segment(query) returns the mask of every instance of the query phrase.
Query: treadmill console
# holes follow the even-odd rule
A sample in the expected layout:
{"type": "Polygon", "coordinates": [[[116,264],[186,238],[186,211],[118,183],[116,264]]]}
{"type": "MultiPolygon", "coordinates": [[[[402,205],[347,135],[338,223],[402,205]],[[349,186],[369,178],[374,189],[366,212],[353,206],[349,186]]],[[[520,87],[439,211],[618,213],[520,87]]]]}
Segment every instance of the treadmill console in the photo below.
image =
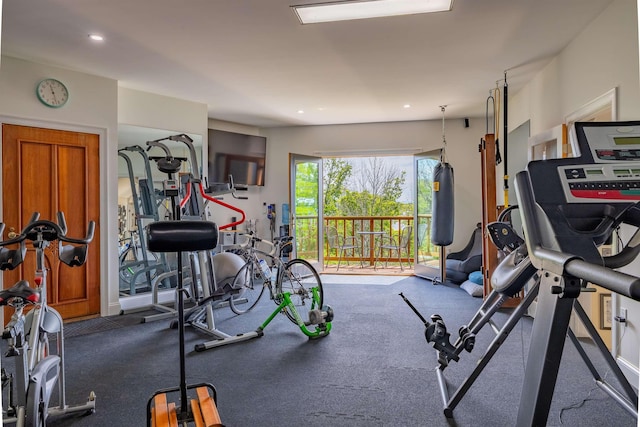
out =
{"type": "Polygon", "coordinates": [[[576,132],[579,148],[582,155],[574,160],[573,164],[562,165],[557,168],[567,203],[629,202],[640,201],[640,122],[595,122],[593,123],[576,123],[576,132]]]}

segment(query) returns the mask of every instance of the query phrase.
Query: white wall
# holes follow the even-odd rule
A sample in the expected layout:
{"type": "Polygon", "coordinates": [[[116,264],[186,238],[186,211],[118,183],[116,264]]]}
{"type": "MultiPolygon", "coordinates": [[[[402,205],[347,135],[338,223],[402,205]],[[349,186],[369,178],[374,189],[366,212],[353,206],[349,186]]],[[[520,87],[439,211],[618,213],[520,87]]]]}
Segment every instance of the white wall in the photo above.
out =
{"type": "MultiPolygon", "coordinates": [[[[636,0],[616,0],[534,78],[527,86],[512,97],[509,104],[509,128],[513,129],[530,118],[532,136],[565,122],[565,117],[614,87],[618,89],[618,120],[640,120],[640,102],[638,16],[636,0]]],[[[626,331],[619,330],[613,337],[614,352],[627,374],[636,376],[639,363],[638,356],[640,325],[640,303],[619,296],[614,301],[614,309],[619,305],[628,308],[629,319],[626,331]]],[[[627,271],[640,277],[640,265],[631,265],[627,271]]],[[[637,377],[634,382],[637,386],[637,377]]]]}
{"type": "Polygon", "coordinates": [[[174,131],[178,133],[191,133],[202,135],[204,144],[206,144],[207,132],[208,113],[206,104],[144,92],[122,87],[118,87],[117,123],[174,131]]]}
{"type": "Polygon", "coordinates": [[[565,117],[614,87],[618,87],[618,120],[632,120],[640,118],[640,89],[638,81],[638,40],[636,2],[632,0],[616,0],[555,58],[523,89],[512,95],[509,101],[509,129],[514,129],[527,120],[531,120],[531,136],[546,130],[564,122],[565,117]]]}

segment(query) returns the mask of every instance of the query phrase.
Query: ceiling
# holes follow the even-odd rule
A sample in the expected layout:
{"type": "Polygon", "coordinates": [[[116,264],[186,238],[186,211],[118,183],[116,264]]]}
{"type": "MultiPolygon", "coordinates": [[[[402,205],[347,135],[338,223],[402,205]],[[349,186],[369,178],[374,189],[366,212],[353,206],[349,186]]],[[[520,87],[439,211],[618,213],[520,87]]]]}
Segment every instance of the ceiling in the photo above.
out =
{"type": "Polygon", "coordinates": [[[210,118],[259,127],[338,124],[441,119],[441,105],[446,105],[446,118],[484,117],[487,97],[506,70],[511,95],[526,83],[613,1],[601,0],[455,0],[451,12],[306,25],[301,25],[290,7],[294,4],[319,3],[323,0],[11,0],[3,1],[2,54],[115,79],[124,87],[208,104],[210,118]],[[100,33],[106,39],[98,44],[89,40],[88,33],[100,33]]]}

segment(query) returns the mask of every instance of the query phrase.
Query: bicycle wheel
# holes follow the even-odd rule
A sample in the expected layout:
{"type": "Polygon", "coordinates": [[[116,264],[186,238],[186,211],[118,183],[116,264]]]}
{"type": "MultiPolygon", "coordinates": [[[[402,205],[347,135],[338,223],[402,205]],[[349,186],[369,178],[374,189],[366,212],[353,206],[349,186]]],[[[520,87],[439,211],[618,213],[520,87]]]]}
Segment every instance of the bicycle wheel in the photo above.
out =
{"type": "MultiPolygon", "coordinates": [[[[323,290],[320,278],[317,272],[310,263],[301,259],[295,259],[286,263],[279,279],[276,283],[276,291],[275,302],[279,305],[282,301],[280,295],[284,292],[289,293],[293,304],[296,310],[305,322],[308,320],[308,311],[313,309],[322,307],[323,301],[323,290]],[[317,298],[314,298],[313,289],[316,289],[317,298]]],[[[297,320],[289,307],[282,308],[284,313],[294,324],[297,324],[297,320]]]]}
{"type": "Polygon", "coordinates": [[[231,296],[229,299],[229,304],[232,311],[239,315],[247,312],[253,308],[258,302],[264,290],[264,280],[259,268],[252,262],[248,262],[240,269],[233,280],[231,296]]]}

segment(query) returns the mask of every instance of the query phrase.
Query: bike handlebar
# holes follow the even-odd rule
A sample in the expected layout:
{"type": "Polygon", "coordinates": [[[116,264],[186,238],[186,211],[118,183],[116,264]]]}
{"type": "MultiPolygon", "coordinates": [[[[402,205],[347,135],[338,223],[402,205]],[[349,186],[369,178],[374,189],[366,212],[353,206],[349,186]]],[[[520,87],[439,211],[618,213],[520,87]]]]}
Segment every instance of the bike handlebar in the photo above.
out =
{"type": "MultiPolygon", "coordinates": [[[[58,240],[63,242],[75,244],[87,244],[91,242],[93,238],[95,229],[95,221],[89,221],[87,232],[84,238],[72,238],[66,236],[67,228],[65,217],[62,212],[57,212],[58,223],[47,220],[39,220],[39,212],[34,212],[29,222],[18,236],[8,240],[0,241],[0,246],[5,246],[13,244],[20,243],[25,240],[29,240],[34,241],[38,239],[38,235],[41,235],[43,240],[48,241],[58,240]]],[[[1,227],[4,228],[4,223],[1,227]]]]}
{"type": "Polygon", "coordinates": [[[270,241],[262,239],[256,236],[252,232],[247,234],[248,238],[247,242],[239,245],[243,249],[247,247],[251,244],[252,247],[254,247],[256,243],[263,243],[271,248],[269,252],[264,252],[271,256],[275,256],[277,252],[278,246],[280,244],[275,244],[270,241]]]}

